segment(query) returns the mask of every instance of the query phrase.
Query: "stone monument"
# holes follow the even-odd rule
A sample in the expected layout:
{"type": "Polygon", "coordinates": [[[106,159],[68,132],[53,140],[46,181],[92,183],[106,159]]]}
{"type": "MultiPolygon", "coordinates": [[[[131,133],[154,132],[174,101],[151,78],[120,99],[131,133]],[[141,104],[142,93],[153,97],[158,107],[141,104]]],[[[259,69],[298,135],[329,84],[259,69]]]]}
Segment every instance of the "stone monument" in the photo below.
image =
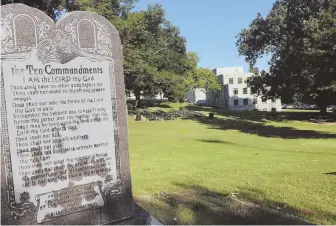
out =
{"type": "Polygon", "coordinates": [[[56,224],[61,225],[78,224],[108,224],[118,222],[127,222],[131,225],[135,215],[131,186],[131,181],[129,164],[127,116],[122,60],[122,48],[119,34],[113,25],[103,17],[91,12],[73,12],[67,14],[55,24],[53,20],[37,9],[21,4],[1,5],[1,153],[1,224],[56,224]]]}

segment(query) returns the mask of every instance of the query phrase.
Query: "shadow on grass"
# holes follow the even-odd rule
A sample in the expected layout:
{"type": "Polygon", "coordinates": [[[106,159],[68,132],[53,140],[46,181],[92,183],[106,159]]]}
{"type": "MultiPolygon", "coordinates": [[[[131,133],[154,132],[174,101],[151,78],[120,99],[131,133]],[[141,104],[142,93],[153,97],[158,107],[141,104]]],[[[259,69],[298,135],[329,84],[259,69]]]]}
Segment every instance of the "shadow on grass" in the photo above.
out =
{"type": "Polygon", "coordinates": [[[217,140],[203,139],[197,139],[197,141],[202,142],[209,143],[213,143],[224,144],[235,145],[235,143],[225,141],[217,140]]]}
{"type": "Polygon", "coordinates": [[[277,112],[273,113],[269,112],[249,111],[231,111],[223,109],[214,109],[209,107],[195,106],[187,106],[186,109],[190,110],[208,112],[214,112],[219,115],[235,117],[236,119],[253,121],[255,122],[259,122],[267,120],[270,121],[275,121],[279,122],[284,121],[305,121],[315,123],[336,123],[336,114],[331,112],[323,114],[319,112],[277,112]]]}
{"type": "Polygon", "coordinates": [[[165,104],[160,104],[158,105],[157,106],[157,107],[162,108],[171,108],[169,105],[165,104]]]}
{"type": "MultiPolygon", "coordinates": [[[[219,144],[232,145],[241,147],[251,149],[263,150],[269,152],[277,152],[292,153],[297,152],[297,150],[293,150],[287,149],[286,150],[282,149],[266,148],[249,146],[250,145],[244,145],[240,143],[236,143],[224,141],[216,140],[198,139],[195,140],[199,142],[210,143],[219,144]]],[[[297,153],[304,154],[322,155],[321,154],[327,155],[331,155],[335,156],[336,154],[336,153],[325,152],[317,151],[300,151],[297,153]]],[[[259,153],[255,153],[253,150],[250,154],[259,155],[259,153]]],[[[328,173],[331,174],[333,173],[328,173]]],[[[336,175],[336,172],[335,173],[336,175]]]]}
{"type": "Polygon", "coordinates": [[[302,209],[296,208],[285,203],[267,199],[263,193],[264,192],[259,189],[247,188],[239,188],[239,192],[238,197],[244,200],[252,201],[254,203],[258,205],[262,205],[272,209],[281,210],[281,212],[291,214],[295,216],[306,218],[310,217],[314,215],[315,215],[315,218],[322,219],[320,220],[331,222],[336,222],[336,215],[331,212],[319,211],[315,211],[304,209],[302,209]]]}
{"type": "Polygon", "coordinates": [[[336,177],[336,172],[331,172],[327,173],[324,174],[328,175],[335,175],[336,177]]]}
{"type": "Polygon", "coordinates": [[[225,130],[237,130],[245,133],[258,135],[264,137],[290,139],[299,139],[297,138],[314,139],[320,138],[327,139],[336,139],[336,134],[326,133],[320,132],[313,130],[298,130],[294,128],[290,127],[276,127],[271,125],[267,125],[263,124],[263,123],[234,118],[220,118],[210,119],[206,117],[193,118],[200,123],[208,125],[210,129],[225,130]]]}
{"type": "MultiPolygon", "coordinates": [[[[136,200],[142,207],[146,209],[155,217],[164,224],[169,224],[173,225],[182,224],[201,224],[242,225],[246,224],[259,225],[307,225],[312,223],[299,217],[305,214],[310,214],[287,206],[282,203],[278,203],[267,200],[260,202],[253,199],[253,194],[257,191],[250,191],[247,189],[237,191],[236,195],[221,194],[199,186],[193,186],[182,184],[176,184],[185,190],[178,193],[161,193],[155,196],[137,197],[136,200]]],[[[333,217],[330,215],[326,214],[326,217],[333,217]]]]}
{"type": "MultiPolygon", "coordinates": [[[[164,100],[141,100],[139,104],[139,109],[146,109],[152,107],[156,107],[161,106],[159,107],[165,108],[170,107],[164,103],[166,103],[166,101],[164,100]]],[[[135,106],[136,100],[127,100],[127,105],[130,105],[135,106]]]]}

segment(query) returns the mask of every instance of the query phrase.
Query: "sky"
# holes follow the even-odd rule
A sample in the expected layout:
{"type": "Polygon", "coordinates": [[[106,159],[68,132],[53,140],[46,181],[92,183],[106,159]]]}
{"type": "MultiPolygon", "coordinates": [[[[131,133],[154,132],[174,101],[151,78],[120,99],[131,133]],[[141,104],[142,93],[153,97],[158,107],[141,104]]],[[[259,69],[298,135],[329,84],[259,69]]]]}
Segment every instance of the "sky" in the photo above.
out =
{"type": "MultiPolygon", "coordinates": [[[[237,58],[238,54],[235,37],[243,28],[247,28],[259,11],[262,16],[266,16],[275,1],[273,0],[139,0],[135,8],[136,11],[147,9],[148,4],[153,4],[158,3],[162,5],[166,13],[166,18],[172,22],[176,26],[180,28],[180,33],[187,41],[187,51],[193,51],[197,53],[200,58],[199,66],[211,69],[223,67],[244,66],[244,71],[248,71],[248,65],[244,60],[243,55],[237,58]]],[[[257,62],[256,66],[260,69],[268,70],[267,56],[257,62]]]]}

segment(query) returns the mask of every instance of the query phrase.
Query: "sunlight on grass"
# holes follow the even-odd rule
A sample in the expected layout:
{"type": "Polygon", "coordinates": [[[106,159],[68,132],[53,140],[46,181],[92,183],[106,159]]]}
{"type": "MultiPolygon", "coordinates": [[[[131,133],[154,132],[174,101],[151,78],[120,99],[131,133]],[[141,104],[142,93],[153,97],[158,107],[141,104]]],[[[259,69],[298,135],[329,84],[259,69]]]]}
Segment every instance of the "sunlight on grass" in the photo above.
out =
{"type": "MultiPolygon", "coordinates": [[[[202,120],[146,121],[135,122],[134,118],[129,118],[130,153],[133,189],[135,196],[152,195],[162,192],[180,192],[193,186],[197,186],[223,194],[238,193],[237,198],[249,200],[254,203],[261,202],[271,207],[280,208],[294,214],[305,218],[319,224],[336,224],[336,175],[328,174],[336,171],[336,124],[332,123],[319,124],[307,121],[292,120],[277,121],[269,119],[263,122],[258,119],[224,113],[223,117],[216,115],[218,124],[211,124],[207,118],[202,120]]],[[[179,223],[197,223],[195,217],[195,210],[186,207],[176,212],[180,208],[177,203],[173,215],[177,217],[181,214],[179,223]]],[[[144,207],[150,210],[153,215],[164,222],[174,223],[164,218],[158,209],[166,208],[165,203],[161,203],[160,207],[147,202],[144,207]]]]}

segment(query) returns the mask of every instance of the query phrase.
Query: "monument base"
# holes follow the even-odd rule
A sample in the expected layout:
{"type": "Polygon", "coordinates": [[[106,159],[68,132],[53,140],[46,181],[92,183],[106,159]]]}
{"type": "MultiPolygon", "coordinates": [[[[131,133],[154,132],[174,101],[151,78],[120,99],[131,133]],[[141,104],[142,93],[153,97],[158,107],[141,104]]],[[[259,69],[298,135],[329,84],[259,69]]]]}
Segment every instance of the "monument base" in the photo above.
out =
{"type": "Polygon", "coordinates": [[[111,225],[164,225],[161,223],[153,217],[145,210],[137,204],[135,202],[134,205],[134,215],[131,217],[127,218],[111,223],[111,225]]]}

